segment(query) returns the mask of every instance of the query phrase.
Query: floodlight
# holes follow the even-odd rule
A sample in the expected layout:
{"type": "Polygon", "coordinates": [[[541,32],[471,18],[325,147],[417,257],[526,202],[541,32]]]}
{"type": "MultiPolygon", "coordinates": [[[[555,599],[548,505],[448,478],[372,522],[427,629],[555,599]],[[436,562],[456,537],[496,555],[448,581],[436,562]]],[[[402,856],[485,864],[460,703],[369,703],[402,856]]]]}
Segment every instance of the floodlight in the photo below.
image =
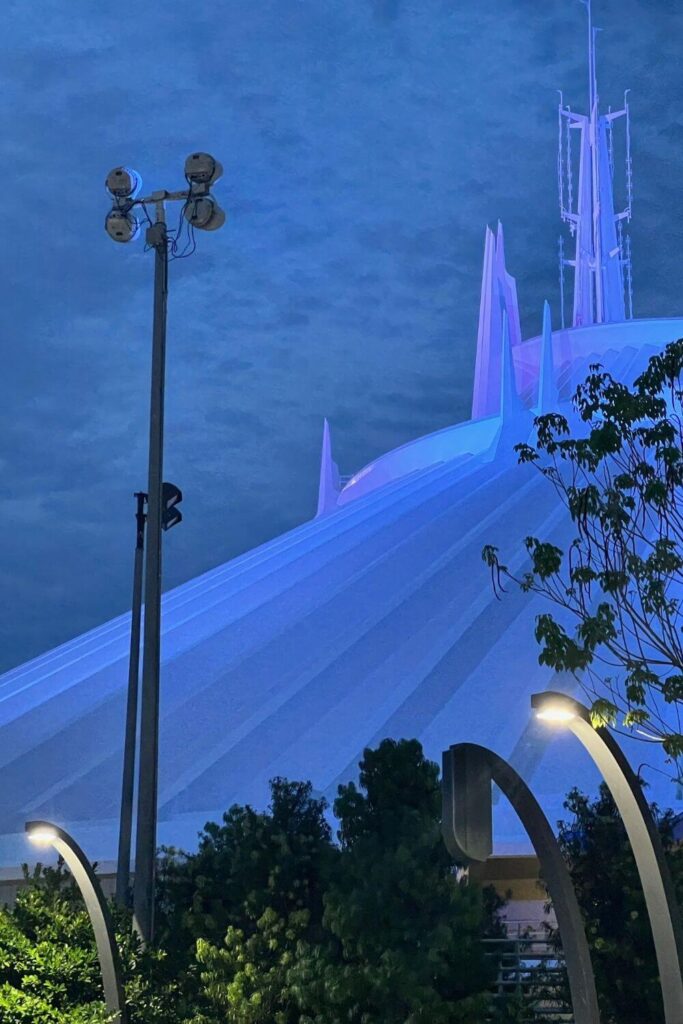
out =
{"type": "Polygon", "coordinates": [[[30,841],[39,845],[46,846],[52,844],[58,837],[56,829],[47,824],[39,823],[28,823],[26,827],[27,836],[30,841]]]}
{"type": "Polygon", "coordinates": [[[137,218],[130,212],[124,212],[114,207],[108,214],[105,221],[105,229],[110,237],[115,241],[121,243],[127,243],[133,241],[138,236],[140,229],[140,224],[137,218]]]}
{"type": "Polygon", "coordinates": [[[204,230],[216,230],[224,224],[226,218],[224,212],[211,196],[203,196],[188,201],[185,207],[184,214],[186,218],[193,227],[204,230]]]}
{"type": "Polygon", "coordinates": [[[201,185],[209,185],[214,183],[222,176],[223,168],[221,164],[208,153],[199,152],[192,154],[186,159],[185,166],[185,177],[190,184],[201,185]]]}
{"type": "Polygon", "coordinates": [[[116,199],[133,199],[140,191],[142,184],[141,176],[134,170],[125,166],[121,166],[114,169],[108,174],[105,184],[108,192],[116,199]]]}

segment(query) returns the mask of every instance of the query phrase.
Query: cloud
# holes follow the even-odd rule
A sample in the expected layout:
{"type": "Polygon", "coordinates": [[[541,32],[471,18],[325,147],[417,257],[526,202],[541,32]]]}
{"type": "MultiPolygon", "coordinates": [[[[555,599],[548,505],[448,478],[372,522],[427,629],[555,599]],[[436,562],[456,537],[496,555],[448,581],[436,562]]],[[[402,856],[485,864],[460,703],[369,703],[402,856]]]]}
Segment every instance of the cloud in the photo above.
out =
{"type": "MultiPolygon", "coordinates": [[[[388,448],[469,415],[484,226],[500,217],[505,224],[508,265],[519,281],[524,326],[536,330],[545,297],[557,318],[556,89],[577,109],[585,100],[584,10],[563,0],[485,0],[465,6],[452,0],[267,1],[250,5],[224,0],[188,15],[184,6],[143,0],[123,29],[114,8],[71,0],[67,18],[58,0],[38,0],[29,6],[9,2],[2,11],[0,82],[5,126],[0,142],[3,236],[11,241],[2,276],[3,401],[0,405],[3,535],[12,540],[0,549],[0,578],[11,597],[2,623],[0,667],[8,667],[124,610],[130,599],[133,492],[145,484],[152,263],[142,244],[115,247],[103,232],[106,172],[121,161],[140,168],[147,189],[180,186],[184,157],[196,147],[214,151],[226,169],[217,189],[229,218],[221,232],[198,237],[196,255],[170,265],[166,472],[185,492],[185,520],[168,543],[164,580],[172,586],[302,521],[314,512],[322,417],[330,415],[341,472],[351,473],[388,448]]],[[[678,4],[599,0],[601,96],[615,105],[631,86],[636,194],[633,246],[637,313],[666,315],[678,312],[680,81],[678,50],[683,14],[678,4]]]]}

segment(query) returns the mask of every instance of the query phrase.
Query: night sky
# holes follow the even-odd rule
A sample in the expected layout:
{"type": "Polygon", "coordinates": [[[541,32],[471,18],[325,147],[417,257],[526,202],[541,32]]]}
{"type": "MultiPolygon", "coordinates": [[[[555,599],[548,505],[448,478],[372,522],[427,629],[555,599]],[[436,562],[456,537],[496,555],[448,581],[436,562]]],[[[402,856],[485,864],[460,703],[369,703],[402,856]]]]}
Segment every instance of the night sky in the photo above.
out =
{"type": "MultiPolygon", "coordinates": [[[[315,512],[322,420],[328,416],[341,473],[351,473],[380,453],[469,415],[485,224],[503,219],[509,270],[517,277],[524,333],[538,333],[544,297],[558,320],[556,135],[558,88],[574,109],[583,110],[587,93],[585,9],[575,0],[246,0],[198,5],[175,2],[121,5],[81,0],[5,0],[0,17],[0,88],[2,168],[2,401],[0,409],[0,582],[2,590],[0,670],[7,669],[130,608],[135,489],[145,489],[153,261],[142,242],[116,246],[104,233],[106,173],[121,162],[139,169],[146,190],[183,188],[183,160],[196,148],[216,154],[226,170],[215,191],[229,218],[219,233],[197,233],[197,252],[170,267],[165,477],[184,489],[184,523],[165,538],[165,587],[170,588],[300,523],[315,512]]],[[[679,0],[594,0],[601,106],[621,107],[624,88],[630,87],[635,191],[632,231],[636,316],[681,315],[683,163],[683,6],[679,0]]]]}

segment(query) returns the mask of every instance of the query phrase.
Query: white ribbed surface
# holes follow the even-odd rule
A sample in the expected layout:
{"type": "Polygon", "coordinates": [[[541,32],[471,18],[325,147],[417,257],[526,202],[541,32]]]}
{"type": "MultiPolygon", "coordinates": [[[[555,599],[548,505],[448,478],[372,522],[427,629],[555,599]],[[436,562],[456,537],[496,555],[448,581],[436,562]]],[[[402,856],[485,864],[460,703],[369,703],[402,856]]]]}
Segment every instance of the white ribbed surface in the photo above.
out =
{"type": "MultiPolygon", "coordinates": [[[[518,467],[511,445],[523,439],[531,421],[525,416],[479,428],[452,428],[386,456],[350,481],[336,510],[168,593],[164,599],[160,790],[160,841],[190,844],[198,826],[237,800],[265,804],[270,776],[310,778],[318,790],[333,798],[338,782],[353,776],[362,747],[386,736],[420,738],[430,756],[439,760],[442,748],[462,739],[488,744],[513,760],[543,800],[553,821],[560,813],[562,796],[573,783],[594,787],[594,776],[572,739],[557,740],[546,750],[548,733],[529,725],[528,694],[551,684],[550,673],[538,665],[532,621],[544,604],[512,590],[496,601],[480,552],[485,542],[499,544],[510,567],[523,564],[522,538],[532,532],[562,545],[573,533],[550,485],[532,467],[518,467]],[[381,462],[388,480],[377,482],[381,462]]],[[[72,827],[94,858],[111,859],[115,854],[128,648],[129,616],[120,617],[0,677],[0,838],[0,865],[14,864],[30,855],[18,834],[26,817],[47,817],[72,827]]],[[[634,322],[556,335],[564,355],[558,382],[565,396],[597,357],[619,378],[630,379],[663,343],[683,334],[683,320],[634,322]],[[576,353],[566,351],[576,333],[576,353]]],[[[525,848],[525,838],[503,807],[497,819],[499,852],[525,848]]],[[[675,807],[673,787],[653,772],[651,796],[675,807]]]]}

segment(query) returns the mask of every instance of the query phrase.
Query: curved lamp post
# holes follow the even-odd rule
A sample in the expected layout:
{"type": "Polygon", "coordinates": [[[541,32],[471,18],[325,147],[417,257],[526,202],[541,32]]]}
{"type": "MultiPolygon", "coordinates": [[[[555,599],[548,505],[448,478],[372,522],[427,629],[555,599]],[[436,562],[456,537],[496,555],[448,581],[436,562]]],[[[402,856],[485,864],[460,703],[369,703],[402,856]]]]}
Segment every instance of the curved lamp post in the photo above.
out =
{"type": "Polygon", "coordinates": [[[51,845],[61,855],[71,872],[82,894],[94,930],[103,984],[105,1003],[108,1011],[112,1015],[112,1024],[126,1024],[127,1020],[121,976],[120,961],[110,914],[100,883],[83,851],[69,834],[54,824],[46,821],[30,821],[25,824],[26,835],[32,842],[42,845],[51,845]]]}
{"type": "Polygon", "coordinates": [[[492,852],[492,802],[491,785],[494,781],[507,797],[523,824],[537,854],[556,914],[566,965],[575,1022],[579,1024],[599,1024],[600,1019],[593,971],[582,919],[572,882],[552,829],[534,796],[512,766],[488,748],[468,743],[460,743],[443,752],[442,793],[442,835],[451,855],[461,862],[486,861],[492,852]]]}
{"type": "Polygon", "coordinates": [[[539,719],[560,725],[570,730],[584,746],[603,776],[621,816],[633,851],[644,894],[654,941],[664,1007],[665,1024],[683,1024],[683,930],[675,892],[659,834],[638,779],[617,742],[607,728],[593,728],[588,708],[565,694],[547,691],[531,696],[531,704],[539,719]]]}

